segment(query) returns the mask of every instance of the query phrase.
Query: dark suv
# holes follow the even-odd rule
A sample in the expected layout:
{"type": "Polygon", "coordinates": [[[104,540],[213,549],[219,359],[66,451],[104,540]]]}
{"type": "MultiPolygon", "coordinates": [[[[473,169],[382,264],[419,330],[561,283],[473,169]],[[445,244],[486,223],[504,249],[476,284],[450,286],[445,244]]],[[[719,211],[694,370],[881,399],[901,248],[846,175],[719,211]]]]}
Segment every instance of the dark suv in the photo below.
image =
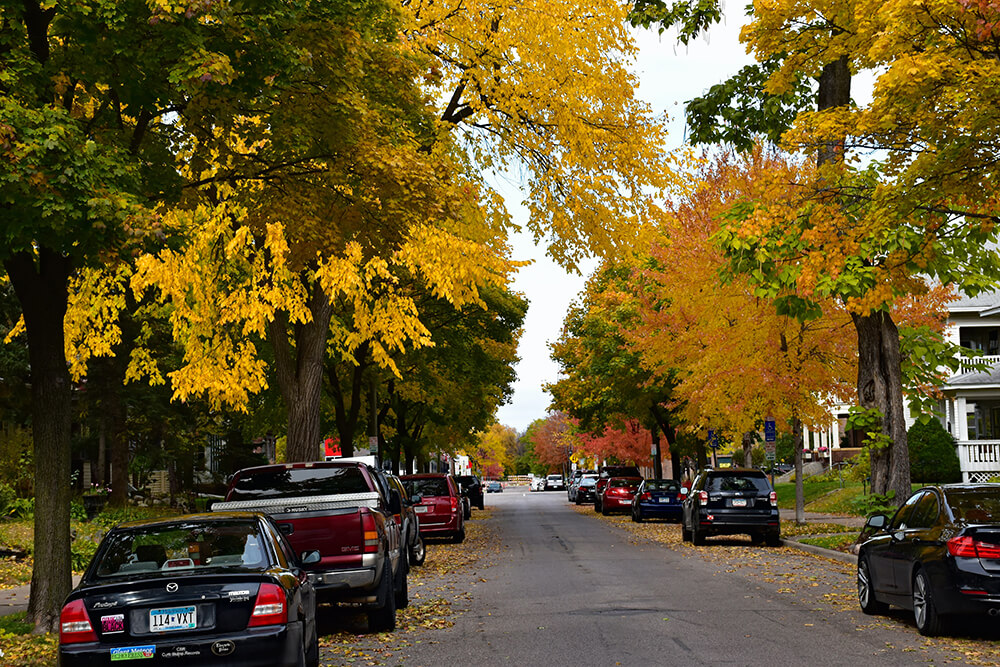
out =
{"type": "Polygon", "coordinates": [[[683,503],[682,516],[682,539],[700,545],[704,543],[705,537],[713,535],[748,534],[756,545],[764,541],[768,546],[778,546],[780,542],[780,524],[776,496],[763,472],[755,469],[707,469],[697,475],[683,503]]]}
{"type": "Polygon", "coordinates": [[[484,490],[482,482],[477,476],[471,475],[454,476],[461,488],[462,495],[468,499],[470,509],[473,507],[484,510],[484,490]]]}

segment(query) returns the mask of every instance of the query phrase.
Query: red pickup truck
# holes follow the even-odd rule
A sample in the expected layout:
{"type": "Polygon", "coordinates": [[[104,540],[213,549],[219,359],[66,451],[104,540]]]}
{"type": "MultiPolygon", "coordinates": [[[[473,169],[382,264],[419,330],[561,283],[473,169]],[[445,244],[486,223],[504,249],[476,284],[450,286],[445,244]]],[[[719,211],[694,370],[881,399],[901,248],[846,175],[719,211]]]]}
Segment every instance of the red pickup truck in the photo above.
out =
{"type": "Polygon", "coordinates": [[[357,604],[366,610],[370,631],[395,630],[395,612],[408,604],[408,558],[402,544],[400,527],[394,515],[399,514],[402,499],[380,471],[364,463],[331,461],[272,465],[239,470],[231,479],[225,501],[212,504],[213,511],[259,511],[270,515],[298,553],[317,550],[322,554],[319,562],[303,566],[314,584],[319,601],[357,604]]]}

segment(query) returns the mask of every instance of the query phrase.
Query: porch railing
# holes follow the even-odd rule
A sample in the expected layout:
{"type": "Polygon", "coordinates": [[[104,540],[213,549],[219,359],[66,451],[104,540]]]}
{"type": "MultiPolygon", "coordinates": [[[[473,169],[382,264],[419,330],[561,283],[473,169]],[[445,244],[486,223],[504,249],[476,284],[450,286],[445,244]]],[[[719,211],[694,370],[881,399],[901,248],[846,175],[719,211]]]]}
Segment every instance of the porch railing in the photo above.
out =
{"type": "Polygon", "coordinates": [[[976,482],[983,481],[995,475],[1000,476],[1000,440],[967,440],[958,442],[958,453],[964,481],[968,482],[972,481],[976,482]]]}
{"type": "Polygon", "coordinates": [[[1000,355],[984,355],[982,356],[973,358],[965,357],[961,357],[960,360],[958,372],[960,374],[975,370],[973,364],[987,363],[992,367],[1000,364],[1000,355]]]}

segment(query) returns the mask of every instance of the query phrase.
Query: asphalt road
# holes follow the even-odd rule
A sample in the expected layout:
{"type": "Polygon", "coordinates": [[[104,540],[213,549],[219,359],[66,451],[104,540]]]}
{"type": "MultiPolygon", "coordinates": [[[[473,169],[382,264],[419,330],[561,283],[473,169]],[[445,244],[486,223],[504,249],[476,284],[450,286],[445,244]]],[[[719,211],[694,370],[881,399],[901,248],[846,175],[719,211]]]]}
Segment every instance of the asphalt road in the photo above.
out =
{"type": "Polygon", "coordinates": [[[711,538],[705,547],[650,542],[641,531],[679,532],[676,526],[656,527],[616,522],[573,509],[563,492],[531,493],[521,489],[486,496],[493,509],[490,520],[502,544],[495,563],[477,574],[466,613],[458,614],[453,627],[434,632],[432,641],[413,642],[395,657],[404,665],[572,665],[577,667],[611,665],[906,665],[957,660],[957,653],[921,638],[903,612],[887,619],[867,617],[856,608],[852,567],[785,548],[752,547],[740,539],[711,538]]]}

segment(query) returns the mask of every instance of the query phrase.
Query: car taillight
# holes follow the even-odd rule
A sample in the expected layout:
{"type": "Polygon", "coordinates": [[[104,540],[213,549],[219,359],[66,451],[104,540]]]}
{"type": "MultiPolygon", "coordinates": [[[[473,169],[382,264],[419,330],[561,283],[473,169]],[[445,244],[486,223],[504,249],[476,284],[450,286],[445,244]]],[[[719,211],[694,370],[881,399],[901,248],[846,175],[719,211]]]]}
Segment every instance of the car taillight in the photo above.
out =
{"type": "Polygon", "coordinates": [[[277,584],[265,583],[260,586],[248,626],[251,627],[283,624],[287,623],[287,610],[284,591],[277,584]]]}
{"type": "Polygon", "coordinates": [[[362,510],[363,551],[363,553],[377,553],[379,550],[379,543],[377,527],[374,516],[368,510],[362,510]]]}
{"type": "Polygon", "coordinates": [[[60,644],[66,644],[97,641],[97,636],[89,620],[83,601],[78,599],[68,603],[62,608],[60,616],[60,644]]]}
{"type": "Polygon", "coordinates": [[[650,500],[651,498],[651,494],[647,492],[642,494],[641,495],[639,499],[643,501],[650,500]]]}
{"type": "Polygon", "coordinates": [[[709,497],[707,491],[702,490],[698,492],[699,501],[702,503],[706,503],[709,501],[709,497]]]}
{"type": "Polygon", "coordinates": [[[772,506],[777,506],[777,495],[775,491],[771,491],[769,495],[769,499],[772,506]]]}
{"type": "Polygon", "coordinates": [[[1000,559],[1000,546],[975,540],[972,536],[969,536],[951,538],[947,543],[947,548],[949,553],[954,556],[959,557],[995,559],[1000,559]]]}
{"type": "Polygon", "coordinates": [[[458,504],[459,502],[457,497],[452,496],[451,498],[450,496],[450,502],[451,512],[454,513],[458,510],[458,504]]]}

